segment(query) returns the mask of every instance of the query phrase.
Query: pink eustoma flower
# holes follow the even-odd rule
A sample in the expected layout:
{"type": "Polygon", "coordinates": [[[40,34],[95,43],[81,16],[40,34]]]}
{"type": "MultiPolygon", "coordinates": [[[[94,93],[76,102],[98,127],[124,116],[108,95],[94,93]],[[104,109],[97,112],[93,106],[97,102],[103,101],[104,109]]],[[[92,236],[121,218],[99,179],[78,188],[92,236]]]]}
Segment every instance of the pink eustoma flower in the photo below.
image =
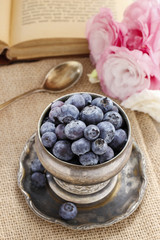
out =
{"type": "Polygon", "coordinates": [[[123,41],[123,36],[122,32],[125,32],[125,27],[118,23],[113,20],[113,18],[112,14],[110,10],[106,8],[102,8],[98,14],[93,17],[87,22],[86,29],[86,36],[88,40],[89,47],[92,61],[95,65],[99,59],[105,48],[112,46],[110,45],[120,46],[122,41],[123,41]]]}
{"type": "Polygon", "coordinates": [[[105,50],[103,54],[98,62],[96,67],[102,90],[105,94],[113,98],[117,98],[118,99],[123,100],[127,98],[136,92],[140,92],[145,89],[149,89],[155,87],[160,89],[160,81],[158,81],[156,76],[158,70],[156,65],[154,65],[153,61],[148,55],[143,53],[142,51],[136,50],[131,51],[124,47],[114,47],[114,46],[105,50]],[[151,79],[150,75],[154,75],[153,79],[151,79]],[[154,81],[154,83],[151,82],[154,81]]]}
{"type": "Polygon", "coordinates": [[[131,50],[138,49],[149,55],[154,55],[155,51],[160,51],[160,46],[159,42],[160,36],[160,5],[157,0],[137,0],[126,9],[124,13],[124,17],[122,23],[127,27],[128,31],[126,35],[124,37],[124,46],[131,50]]]}

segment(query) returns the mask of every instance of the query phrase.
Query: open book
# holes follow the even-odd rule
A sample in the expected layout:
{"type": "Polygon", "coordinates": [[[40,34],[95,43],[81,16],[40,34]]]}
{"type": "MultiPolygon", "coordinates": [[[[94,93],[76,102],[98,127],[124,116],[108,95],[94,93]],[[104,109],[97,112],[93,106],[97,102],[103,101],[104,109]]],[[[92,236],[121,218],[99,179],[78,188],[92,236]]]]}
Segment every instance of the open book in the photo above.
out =
{"type": "Polygon", "coordinates": [[[88,52],[87,40],[85,38],[85,28],[87,20],[98,12],[101,7],[110,7],[116,20],[121,20],[124,10],[133,0],[95,0],[97,1],[89,0],[0,0],[0,55],[6,48],[6,57],[11,60],[32,59],[43,57],[82,54],[87,54],[88,52]]]}

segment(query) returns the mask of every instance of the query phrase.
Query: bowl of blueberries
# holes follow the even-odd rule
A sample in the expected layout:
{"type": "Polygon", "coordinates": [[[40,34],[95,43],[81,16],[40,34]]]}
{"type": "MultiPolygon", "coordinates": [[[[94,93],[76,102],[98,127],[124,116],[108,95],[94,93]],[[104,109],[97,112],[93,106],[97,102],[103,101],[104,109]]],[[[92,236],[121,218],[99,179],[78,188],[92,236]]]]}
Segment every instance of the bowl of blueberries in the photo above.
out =
{"type": "Polygon", "coordinates": [[[90,204],[101,200],[110,194],[116,186],[119,173],[126,164],[130,157],[132,149],[131,127],[128,117],[122,108],[115,102],[109,98],[98,94],[85,92],[74,93],[63,96],[57,99],[47,106],[41,115],[38,124],[38,130],[35,139],[35,147],[38,158],[45,169],[49,186],[58,196],[67,201],[79,204],[90,204]]]}

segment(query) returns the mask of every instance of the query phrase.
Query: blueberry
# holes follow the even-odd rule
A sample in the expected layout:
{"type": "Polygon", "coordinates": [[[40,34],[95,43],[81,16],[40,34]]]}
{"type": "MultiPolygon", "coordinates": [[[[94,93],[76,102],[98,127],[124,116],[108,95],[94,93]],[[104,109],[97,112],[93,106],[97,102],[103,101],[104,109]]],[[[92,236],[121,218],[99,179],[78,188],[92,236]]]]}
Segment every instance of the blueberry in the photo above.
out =
{"type": "Polygon", "coordinates": [[[107,151],[103,154],[100,156],[99,157],[99,162],[102,163],[107,161],[113,158],[114,156],[114,152],[112,148],[108,146],[107,149],[107,151]]]}
{"type": "Polygon", "coordinates": [[[102,101],[102,97],[96,97],[98,98],[94,98],[91,103],[91,105],[99,106],[98,105],[98,104],[100,101],[101,99],[102,101]]]}
{"type": "Polygon", "coordinates": [[[115,133],[115,129],[113,125],[114,124],[112,124],[109,122],[105,121],[100,123],[96,126],[100,129],[100,135],[99,137],[103,139],[108,143],[109,143],[113,140],[115,133]]]}
{"type": "Polygon", "coordinates": [[[112,111],[119,112],[119,110],[117,106],[115,105],[113,105],[112,110],[112,111]]]}
{"type": "Polygon", "coordinates": [[[79,156],[80,155],[85,154],[85,153],[90,151],[90,142],[84,138],[82,138],[78,140],[73,142],[71,146],[72,152],[77,155],[79,156]]]}
{"type": "Polygon", "coordinates": [[[99,107],[90,105],[88,106],[87,106],[82,110],[80,115],[80,119],[86,123],[87,124],[96,124],[102,121],[104,115],[102,111],[99,107]]]}
{"type": "Polygon", "coordinates": [[[92,150],[95,154],[100,155],[104,154],[107,150],[108,145],[107,144],[105,140],[101,138],[96,139],[93,143],[92,141],[92,150]]]}
{"type": "Polygon", "coordinates": [[[92,152],[88,152],[84,154],[79,157],[79,161],[83,166],[96,165],[98,163],[99,159],[98,155],[97,155],[92,152]]]}
{"type": "Polygon", "coordinates": [[[46,116],[43,120],[42,124],[46,122],[48,122],[55,123],[55,119],[52,119],[52,120],[48,117],[50,116],[46,116]]]}
{"type": "Polygon", "coordinates": [[[92,101],[92,98],[90,94],[86,93],[82,93],[82,95],[85,100],[85,106],[90,105],[92,101]]]}
{"type": "Polygon", "coordinates": [[[59,216],[64,219],[66,220],[70,220],[75,218],[78,212],[76,205],[70,202],[66,202],[60,206],[59,212],[59,216]]]}
{"type": "Polygon", "coordinates": [[[64,131],[65,127],[65,125],[64,124],[60,124],[56,126],[58,127],[55,128],[55,132],[57,136],[58,139],[67,139],[67,138],[64,131]]]}
{"type": "Polygon", "coordinates": [[[100,135],[100,131],[98,127],[95,125],[88,125],[84,130],[84,134],[85,138],[91,141],[95,140],[100,135]]]}
{"type": "Polygon", "coordinates": [[[53,154],[58,158],[65,161],[68,161],[72,159],[74,155],[71,150],[71,145],[69,141],[65,140],[60,140],[56,142],[52,150],[53,154]]]}
{"type": "Polygon", "coordinates": [[[56,120],[61,113],[61,107],[55,107],[51,109],[49,113],[49,119],[52,119],[50,120],[55,121],[55,118],[56,120]]]}
{"type": "Polygon", "coordinates": [[[73,95],[66,100],[65,103],[67,104],[71,104],[75,106],[80,110],[83,108],[84,108],[85,104],[85,100],[81,94],[75,94],[73,95]]]}
{"type": "Polygon", "coordinates": [[[45,147],[50,148],[53,146],[57,139],[57,137],[55,133],[51,132],[45,132],[42,136],[42,142],[45,147]]]}
{"type": "Polygon", "coordinates": [[[119,129],[115,131],[115,135],[113,140],[112,141],[109,145],[112,149],[113,147],[113,150],[117,151],[121,151],[125,144],[126,144],[127,140],[127,136],[126,132],[122,129],[119,129]]]}
{"type": "Polygon", "coordinates": [[[84,130],[86,127],[85,123],[80,120],[72,120],[71,122],[66,125],[65,130],[65,134],[67,137],[68,138],[71,140],[76,140],[84,136],[83,135],[84,130]]]}
{"type": "Polygon", "coordinates": [[[114,125],[115,129],[119,129],[122,125],[123,120],[121,115],[117,112],[113,111],[111,111],[107,112],[104,116],[104,119],[102,120],[108,121],[114,125]]]}
{"type": "Polygon", "coordinates": [[[31,176],[31,182],[34,187],[39,188],[45,187],[46,183],[46,179],[45,174],[38,172],[34,172],[31,176]]]}
{"type": "Polygon", "coordinates": [[[34,172],[39,172],[43,173],[45,169],[44,168],[42,164],[41,163],[38,158],[35,158],[31,163],[31,171],[34,172]]]}
{"type": "Polygon", "coordinates": [[[113,106],[113,102],[110,98],[106,97],[101,97],[103,98],[99,97],[97,98],[92,101],[92,105],[95,105],[102,109],[103,112],[105,113],[111,110],[112,110],[113,106]]]}
{"type": "Polygon", "coordinates": [[[60,107],[65,103],[63,102],[58,100],[54,102],[51,104],[51,109],[55,108],[56,107],[60,107]]]}
{"type": "Polygon", "coordinates": [[[78,119],[79,115],[79,110],[74,105],[68,104],[64,104],[61,108],[61,112],[58,117],[59,121],[62,123],[68,123],[73,120],[78,119]]]}
{"type": "Polygon", "coordinates": [[[54,132],[55,130],[55,124],[47,121],[41,125],[40,131],[42,135],[46,132],[54,132]]]}

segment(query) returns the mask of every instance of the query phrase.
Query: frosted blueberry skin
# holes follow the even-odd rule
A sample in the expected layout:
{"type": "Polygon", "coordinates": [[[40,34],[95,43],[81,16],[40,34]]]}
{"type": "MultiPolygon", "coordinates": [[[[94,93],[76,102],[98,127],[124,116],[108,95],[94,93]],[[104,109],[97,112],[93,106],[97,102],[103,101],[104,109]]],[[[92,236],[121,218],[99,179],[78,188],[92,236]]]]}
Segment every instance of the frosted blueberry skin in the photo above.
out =
{"type": "Polygon", "coordinates": [[[112,111],[107,112],[104,116],[104,119],[102,120],[107,121],[111,123],[112,123],[116,130],[120,128],[122,126],[123,120],[121,116],[118,112],[112,111]]]}
{"type": "Polygon", "coordinates": [[[65,161],[68,161],[72,159],[74,155],[71,149],[71,145],[69,141],[67,140],[60,140],[58,141],[57,141],[53,147],[52,151],[53,155],[54,155],[58,158],[65,161]]]}
{"type": "Polygon", "coordinates": [[[66,100],[65,103],[66,104],[71,104],[78,108],[80,110],[84,108],[85,106],[85,100],[81,94],[75,94],[73,95],[66,100]]]}
{"type": "Polygon", "coordinates": [[[55,124],[47,121],[41,125],[40,131],[42,135],[46,132],[54,132],[55,130],[55,124]]]}
{"type": "Polygon", "coordinates": [[[100,134],[100,132],[99,128],[95,125],[88,125],[84,130],[84,136],[87,140],[92,141],[98,138],[100,134]]]}
{"type": "Polygon", "coordinates": [[[34,172],[39,172],[43,173],[45,169],[44,168],[42,164],[41,163],[38,158],[35,158],[31,163],[31,171],[34,172]]]}
{"type": "Polygon", "coordinates": [[[96,97],[98,98],[94,98],[91,103],[91,105],[99,106],[98,105],[98,104],[102,98],[103,97],[96,97]]]}
{"type": "Polygon", "coordinates": [[[123,129],[119,129],[115,131],[115,135],[113,140],[109,144],[110,147],[114,149],[112,150],[119,151],[117,152],[121,151],[125,144],[126,144],[127,140],[127,135],[126,133],[123,129]]]}
{"type": "Polygon", "coordinates": [[[104,154],[107,150],[108,145],[107,144],[105,140],[101,138],[100,138],[96,139],[96,140],[92,142],[92,147],[91,145],[92,150],[95,154],[100,155],[104,154]]]}
{"type": "Polygon", "coordinates": [[[119,112],[119,110],[117,106],[115,105],[113,105],[112,110],[112,111],[119,112]]]}
{"type": "Polygon", "coordinates": [[[82,137],[83,137],[83,133],[85,128],[86,128],[86,124],[80,120],[73,120],[65,126],[65,135],[66,135],[68,139],[72,140],[76,140],[82,137]]]}
{"type": "Polygon", "coordinates": [[[50,120],[52,119],[48,118],[50,117],[48,116],[44,118],[42,124],[46,122],[48,122],[55,123],[55,119],[50,120]]]}
{"type": "Polygon", "coordinates": [[[73,105],[69,104],[65,104],[61,107],[61,111],[59,115],[58,116],[58,120],[62,123],[66,123],[64,124],[71,122],[73,120],[78,119],[79,115],[79,110],[73,105]]]}
{"type": "Polygon", "coordinates": [[[34,172],[31,176],[31,182],[32,186],[37,188],[41,188],[45,187],[46,183],[46,179],[45,174],[38,172],[34,172]]]}
{"type": "Polygon", "coordinates": [[[85,100],[85,106],[88,105],[90,105],[92,101],[92,96],[90,94],[86,93],[82,93],[82,95],[85,100]]]}
{"type": "Polygon", "coordinates": [[[52,108],[49,113],[49,118],[50,120],[55,122],[55,119],[57,119],[61,112],[61,107],[57,107],[59,106],[52,108]]]}
{"type": "Polygon", "coordinates": [[[64,103],[64,102],[58,100],[58,101],[52,103],[51,105],[51,109],[55,108],[56,107],[60,107],[65,104],[64,103]]]}
{"type": "Polygon", "coordinates": [[[96,98],[92,101],[92,105],[95,105],[99,107],[100,109],[101,107],[101,110],[105,113],[111,110],[112,110],[113,106],[113,102],[110,98],[106,97],[101,97],[103,98],[99,97],[97,98],[96,98]]]}
{"type": "Polygon", "coordinates": [[[65,124],[58,124],[56,128],[55,127],[55,132],[57,136],[58,139],[67,139],[66,135],[65,134],[65,130],[64,132],[65,128],[65,124]]]}
{"type": "Polygon", "coordinates": [[[100,157],[92,152],[88,152],[84,154],[79,157],[79,162],[84,166],[89,166],[98,164],[99,158],[100,157]]]}
{"type": "Polygon", "coordinates": [[[114,152],[112,148],[108,146],[107,149],[107,151],[103,154],[99,156],[99,162],[102,163],[107,161],[113,158],[114,156],[114,152]]]}
{"type": "Polygon", "coordinates": [[[70,220],[75,218],[76,217],[78,212],[77,208],[75,204],[70,202],[67,202],[63,204],[60,206],[59,212],[59,216],[64,219],[66,220],[70,220]]]}
{"type": "Polygon", "coordinates": [[[100,134],[99,137],[103,139],[108,143],[109,143],[113,140],[115,133],[115,129],[113,125],[114,124],[109,123],[111,122],[103,121],[105,122],[99,122],[101,123],[97,124],[97,126],[100,130],[100,134]]]}
{"type": "Polygon", "coordinates": [[[80,114],[80,119],[85,122],[85,123],[89,125],[90,124],[96,124],[102,121],[102,120],[104,116],[104,115],[102,111],[99,107],[90,105],[88,106],[87,106],[84,108],[83,109],[80,114]]]}
{"type": "Polygon", "coordinates": [[[80,155],[82,155],[90,151],[90,141],[86,140],[88,139],[82,138],[78,140],[73,142],[71,146],[71,149],[73,153],[79,156],[80,155]]]}
{"type": "Polygon", "coordinates": [[[57,139],[57,137],[55,133],[53,132],[45,132],[42,136],[42,141],[43,145],[47,148],[49,148],[53,147],[53,146],[55,143],[57,139]]]}
{"type": "MultiPolygon", "coordinates": [[[[45,143],[46,139],[42,141],[43,145],[56,157],[61,160],[68,161],[72,161],[76,164],[81,164],[79,159],[93,154],[99,158],[101,157],[101,162],[99,159],[98,164],[109,160],[119,153],[123,148],[127,140],[127,125],[120,110],[114,102],[110,98],[104,97],[97,97],[92,99],[92,95],[85,93],[77,93],[72,95],[66,100],[66,98],[62,101],[60,100],[56,101],[51,104],[50,110],[47,111],[42,123],[40,130],[41,136],[41,140],[44,133],[50,132],[56,135],[57,139],[52,141],[50,134],[47,138],[49,141],[49,143],[45,143]],[[54,154],[53,150],[56,143],[63,140],[68,142],[70,146],[68,154],[69,156],[63,158],[62,153],[63,151],[56,149],[54,154]],[[94,152],[93,147],[93,142],[101,137],[108,145],[107,151],[102,154],[102,149],[98,152],[94,152]],[[119,136],[118,133],[115,137],[115,133],[118,129],[122,129],[125,133],[125,140],[123,141],[119,140],[119,136]],[[111,146],[113,149],[109,150],[111,146]],[[77,143],[78,139],[80,141],[77,143]]],[[[67,146],[64,147],[64,152],[67,152],[67,146]]],[[[122,135],[121,140],[123,137],[123,133],[119,134],[122,135]]],[[[91,161],[88,156],[88,162],[91,161]]]]}

